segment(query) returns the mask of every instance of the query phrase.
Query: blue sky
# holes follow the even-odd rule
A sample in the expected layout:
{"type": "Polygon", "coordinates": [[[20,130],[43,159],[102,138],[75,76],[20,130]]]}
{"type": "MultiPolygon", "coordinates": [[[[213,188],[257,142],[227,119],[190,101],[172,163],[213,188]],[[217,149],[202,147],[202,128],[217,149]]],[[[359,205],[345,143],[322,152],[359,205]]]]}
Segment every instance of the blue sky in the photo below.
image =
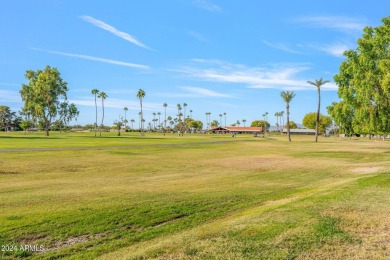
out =
{"type": "Polygon", "coordinates": [[[152,113],[163,112],[163,102],[168,104],[168,115],[175,116],[177,104],[188,103],[187,111],[193,110],[193,118],[205,121],[205,112],[211,112],[211,119],[219,119],[218,115],[226,112],[228,125],[244,118],[248,123],[261,118],[265,111],[269,113],[268,120],[273,126],[276,122],[275,112],[284,110],[285,106],[279,94],[282,90],[294,90],[296,95],[291,104],[291,119],[300,124],[305,113],[317,111],[317,91],[305,82],[323,77],[332,81],[323,86],[321,110],[326,113],[326,106],[337,100],[337,87],[333,82],[333,77],[338,71],[344,50],[356,48],[356,40],[361,36],[364,26],[379,26],[382,18],[389,15],[390,0],[363,1],[356,0],[320,1],[298,0],[293,1],[221,0],[184,0],[84,1],[58,0],[22,1],[2,1],[0,12],[0,105],[8,105],[15,111],[20,109],[22,105],[19,93],[22,84],[27,82],[24,77],[25,71],[42,69],[47,65],[58,68],[69,87],[68,99],[78,105],[80,115],[77,123],[84,124],[94,122],[94,101],[91,89],[96,88],[107,93],[108,98],[105,102],[105,124],[110,125],[124,113],[123,108],[128,106],[127,118],[138,120],[139,103],[135,95],[140,87],[147,93],[144,102],[146,123],[153,119],[152,113]]]}

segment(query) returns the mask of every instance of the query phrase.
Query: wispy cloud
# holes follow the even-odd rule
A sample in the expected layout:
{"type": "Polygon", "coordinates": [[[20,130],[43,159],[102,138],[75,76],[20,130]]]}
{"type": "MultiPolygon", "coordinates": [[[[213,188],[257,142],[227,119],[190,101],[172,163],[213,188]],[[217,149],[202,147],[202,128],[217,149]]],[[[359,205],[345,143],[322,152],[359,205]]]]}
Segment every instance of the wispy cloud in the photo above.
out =
{"type": "Polygon", "coordinates": [[[198,97],[230,97],[230,95],[225,94],[216,92],[208,89],[196,87],[183,87],[181,88],[185,90],[189,93],[194,95],[198,97]]]}
{"type": "MultiPolygon", "coordinates": [[[[194,65],[192,66],[185,66],[175,70],[186,76],[200,80],[214,82],[231,83],[240,84],[248,88],[255,88],[264,89],[268,88],[290,90],[288,89],[303,90],[312,89],[306,82],[310,79],[298,78],[298,74],[309,69],[308,65],[296,64],[279,64],[271,68],[254,67],[254,68],[247,67],[239,64],[238,65],[221,61],[211,60],[209,64],[207,64],[207,60],[197,59],[195,61],[200,60],[201,66],[194,65]]],[[[333,85],[332,89],[336,89],[333,85]]],[[[328,87],[324,89],[330,89],[328,87]]]]}
{"type": "Polygon", "coordinates": [[[21,86],[21,84],[10,83],[0,82],[0,85],[11,86],[21,86]]]}
{"type": "Polygon", "coordinates": [[[184,90],[184,92],[180,92],[180,91],[173,93],[166,93],[168,92],[162,93],[158,93],[158,95],[162,97],[175,98],[213,98],[217,97],[224,98],[229,98],[233,96],[226,94],[217,92],[209,89],[197,87],[189,86],[184,86],[182,87],[178,87],[182,90],[184,90]]]}
{"type": "Polygon", "coordinates": [[[19,102],[23,101],[21,99],[20,93],[18,91],[0,90],[0,102],[19,102]]]}
{"type": "Polygon", "coordinates": [[[361,31],[366,24],[365,22],[360,19],[342,16],[306,16],[298,18],[294,21],[301,23],[307,24],[311,26],[323,28],[328,28],[340,30],[345,31],[361,31]]]}
{"type": "Polygon", "coordinates": [[[347,50],[353,48],[349,45],[344,43],[331,43],[333,44],[323,45],[312,45],[314,44],[308,45],[308,47],[321,51],[325,52],[330,55],[337,57],[343,57],[343,53],[347,50]]]}
{"type": "Polygon", "coordinates": [[[62,52],[57,51],[47,50],[36,48],[30,48],[33,50],[40,51],[44,51],[48,53],[60,55],[65,56],[78,58],[95,61],[112,64],[117,65],[142,69],[150,69],[150,67],[149,66],[132,63],[114,60],[102,58],[91,56],[81,54],[77,54],[62,52]]]}
{"type": "MultiPolygon", "coordinates": [[[[104,102],[104,106],[108,108],[118,108],[122,110],[125,106],[126,107],[130,110],[134,110],[139,111],[140,109],[139,102],[135,101],[131,101],[123,99],[117,99],[108,97],[104,102]]],[[[89,97],[84,97],[86,98],[76,99],[69,99],[70,102],[82,106],[94,107],[95,106],[94,99],[89,97]]],[[[152,111],[161,110],[163,106],[159,103],[155,103],[143,102],[143,110],[152,111]]]]}
{"type": "Polygon", "coordinates": [[[119,30],[113,26],[106,23],[100,20],[94,18],[90,16],[81,16],[81,19],[93,25],[109,32],[115,35],[116,36],[121,38],[138,46],[146,49],[153,50],[138,40],[133,36],[125,32],[119,30]]]}
{"type": "Polygon", "coordinates": [[[193,31],[188,31],[187,34],[193,38],[199,41],[204,42],[208,42],[209,40],[201,34],[193,31]]]}
{"type": "Polygon", "coordinates": [[[196,6],[202,9],[204,9],[208,11],[215,12],[221,12],[222,10],[219,6],[207,0],[194,0],[193,3],[196,6]]]}
{"type": "Polygon", "coordinates": [[[286,45],[281,43],[273,43],[263,40],[262,42],[266,45],[272,48],[287,52],[295,54],[299,54],[302,52],[297,51],[286,45]]]}

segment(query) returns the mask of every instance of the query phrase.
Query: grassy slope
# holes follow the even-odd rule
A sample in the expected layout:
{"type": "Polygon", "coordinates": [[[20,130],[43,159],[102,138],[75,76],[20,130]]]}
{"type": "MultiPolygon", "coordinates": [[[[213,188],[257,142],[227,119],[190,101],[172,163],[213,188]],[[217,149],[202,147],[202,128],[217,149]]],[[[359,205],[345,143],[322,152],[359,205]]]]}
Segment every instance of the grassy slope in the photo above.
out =
{"type": "MultiPolygon", "coordinates": [[[[118,139],[113,135],[103,138],[92,138],[85,134],[55,134],[47,139],[38,135],[30,136],[2,134],[0,138],[0,224],[0,244],[41,244],[46,247],[45,257],[93,258],[99,256],[106,259],[151,257],[194,258],[246,258],[271,257],[276,258],[335,257],[386,258],[390,249],[388,233],[390,223],[388,206],[390,201],[389,184],[389,142],[343,141],[325,139],[315,145],[310,137],[293,137],[294,142],[289,143],[280,138],[273,140],[240,136],[236,138],[225,136],[186,136],[182,139],[172,135],[147,135],[146,139],[131,134],[118,139]],[[69,147],[88,148],[83,150],[1,151],[1,148],[30,148],[69,147]]],[[[0,252],[0,257],[12,258],[23,254],[31,258],[41,258],[43,254],[9,253],[0,252]]]]}

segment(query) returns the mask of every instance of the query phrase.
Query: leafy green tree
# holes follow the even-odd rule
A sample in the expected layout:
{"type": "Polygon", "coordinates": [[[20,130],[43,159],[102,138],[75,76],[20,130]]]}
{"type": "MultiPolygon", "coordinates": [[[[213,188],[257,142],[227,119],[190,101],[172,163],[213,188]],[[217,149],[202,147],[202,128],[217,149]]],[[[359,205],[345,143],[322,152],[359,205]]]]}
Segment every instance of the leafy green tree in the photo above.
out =
{"type": "Polygon", "coordinates": [[[312,81],[308,81],[308,84],[312,85],[317,87],[318,95],[318,107],[317,112],[316,119],[315,132],[316,130],[315,137],[315,142],[318,142],[319,127],[320,121],[320,103],[321,97],[320,92],[321,86],[329,82],[329,80],[324,80],[321,78],[319,79],[317,81],[317,78],[314,82],[312,81]]]}
{"type": "Polygon", "coordinates": [[[27,134],[27,130],[31,128],[32,126],[33,125],[31,120],[25,119],[23,121],[22,119],[20,126],[25,132],[25,134],[27,134]]]}
{"type": "MultiPolygon", "coordinates": [[[[78,115],[79,117],[79,112],[74,103],[70,104],[66,101],[61,104],[59,112],[60,118],[59,120],[62,121],[64,127],[67,127],[69,123],[72,119],[76,119],[77,120],[78,115]]],[[[60,128],[59,130],[61,130],[60,128]]]]}
{"type": "MultiPolygon", "coordinates": [[[[390,16],[382,19],[383,24],[377,27],[364,27],[362,38],[358,39],[357,49],[344,52],[346,60],[341,63],[338,74],[333,78],[338,86],[338,94],[342,101],[341,107],[336,107],[333,111],[336,115],[341,110],[351,112],[344,119],[348,120],[352,113],[352,127],[355,133],[364,134],[385,134],[390,132],[390,63],[389,55],[390,37],[390,16]]],[[[350,132],[350,121],[340,122],[350,132]]],[[[343,117],[339,115],[335,121],[343,119],[343,117]]]]}
{"type": "Polygon", "coordinates": [[[295,93],[292,91],[282,91],[280,94],[283,100],[285,101],[286,105],[287,123],[287,129],[288,139],[291,143],[290,127],[289,120],[290,111],[289,113],[290,103],[295,96],[295,93]]]}
{"type": "Polygon", "coordinates": [[[265,131],[265,129],[269,129],[270,125],[269,122],[268,122],[264,120],[254,120],[253,122],[252,120],[251,127],[262,127],[265,131]]]}
{"type": "Polygon", "coordinates": [[[96,138],[97,126],[97,119],[98,115],[97,106],[97,95],[99,94],[99,90],[97,89],[92,89],[91,93],[94,95],[95,101],[95,126],[94,128],[95,132],[95,136],[96,138]]]}
{"type": "Polygon", "coordinates": [[[65,125],[63,121],[59,119],[55,121],[54,121],[51,126],[51,130],[58,131],[62,131],[65,127],[65,125]]]}
{"type": "Polygon", "coordinates": [[[331,117],[332,117],[336,124],[340,129],[340,131],[348,136],[352,136],[354,132],[353,125],[354,111],[352,107],[352,106],[345,104],[343,100],[339,102],[333,102],[332,105],[327,107],[328,112],[331,117]]]}
{"type": "Polygon", "coordinates": [[[293,121],[289,121],[289,128],[292,129],[297,129],[298,128],[297,124],[293,121]]]}
{"type": "Polygon", "coordinates": [[[219,126],[219,122],[217,120],[213,120],[211,123],[211,127],[218,127],[219,126]]]}
{"type": "Polygon", "coordinates": [[[100,97],[102,101],[102,118],[100,130],[100,135],[101,137],[101,133],[103,126],[104,128],[104,115],[105,117],[104,110],[104,100],[108,97],[106,93],[104,92],[100,92],[98,95],[99,99],[100,97]]]}
{"type": "Polygon", "coordinates": [[[146,94],[144,90],[140,89],[139,89],[136,96],[137,96],[137,97],[140,101],[140,116],[141,120],[140,121],[141,135],[144,136],[143,122],[144,122],[143,116],[142,105],[142,101],[144,98],[146,94]]]}
{"type": "Polygon", "coordinates": [[[124,125],[124,121],[122,120],[117,120],[119,121],[115,121],[114,124],[115,129],[118,131],[118,136],[121,136],[121,131],[120,131],[121,129],[124,125]]]}
{"type": "Polygon", "coordinates": [[[318,128],[318,133],[321,134],[325,133],[326,128],[329,127],[332,123],[331,117],[320,114],[320,117],[319,124],[317,124],[317,113],[315,112],[311,112],[313,113],[309,113],[304,116],[302,123],[306,128],[308,128],[312,129],[317,126],[318,128]]]}
{"type": "Polygon", "coordinates": [[[191,129],[193,129],[193,131],[197,131],[197,132],[201,131],[203,127],[203,123],[201,121],[197,120],[193,120],[188,123],[190,124],[188,124],[191,129]]]}
{"type": "Polygon", "coordinates": [[[38,71],[27,70],[25,76],[29,83],[27,84],[23,84],[20,93],[25,106],[21,109],[26,113],[31,115],[32,117],[42,121],[46,136],[49,136],[49,130],[52,122],[57,116],[61,107],[61,104],[67,100],[67,93],[68,89],[67,84],[61,77],[60,72],[55,68],[51,68],[50,66],[46,66],[44,70],[36,70],[38,71]]]}
{"type": "Polygon", "coordinates": [[[8,106],[0,106],[0,129],[4,129],[4,131],[5,131],[9,130],[12,125],[13,125],[14,121],[16,118],[16,113],[11,111],[10,107],[8,106]]]}

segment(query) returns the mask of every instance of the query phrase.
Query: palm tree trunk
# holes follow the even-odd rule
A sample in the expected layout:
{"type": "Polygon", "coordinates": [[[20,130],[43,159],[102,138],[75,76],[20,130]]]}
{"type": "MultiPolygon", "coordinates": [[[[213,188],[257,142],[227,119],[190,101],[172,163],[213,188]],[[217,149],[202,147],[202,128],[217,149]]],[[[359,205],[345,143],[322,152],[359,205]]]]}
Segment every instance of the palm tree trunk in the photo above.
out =
{"type": "Polygon", "coordinates": [[[315,142],[318,142],[318,130],[320,118],[320,89],[318,86],[318,107],[316,121],[315,137],[315,142]]]}
{"type": "Polygon", "coordinates": [[[289,118],[289,105],[286,106],[287,118],[287,129],[288,139],[290,143],[291,141],[290,131],[289,118]]]}
{"type": "Polygon", "coordinates": [[[141,136],[144,136],[143,127],[143,118],[142,103],[142,99],[140,99],[140,103],[141,113],[141,136]]]}
{"type": "Polygon", "coordinates": [[[104,100],[102,97],[102,120],[100,130],[100,138],[101,136],[101,132],[103,127],[104,117],[104,100]]]}
{"type": "Polygon", "coordinates": [[[95,136],[96,138],[97,126],[97,107],[96,92],[95,95],[95,130],[94,128],[95,132],[95,136]]]}

